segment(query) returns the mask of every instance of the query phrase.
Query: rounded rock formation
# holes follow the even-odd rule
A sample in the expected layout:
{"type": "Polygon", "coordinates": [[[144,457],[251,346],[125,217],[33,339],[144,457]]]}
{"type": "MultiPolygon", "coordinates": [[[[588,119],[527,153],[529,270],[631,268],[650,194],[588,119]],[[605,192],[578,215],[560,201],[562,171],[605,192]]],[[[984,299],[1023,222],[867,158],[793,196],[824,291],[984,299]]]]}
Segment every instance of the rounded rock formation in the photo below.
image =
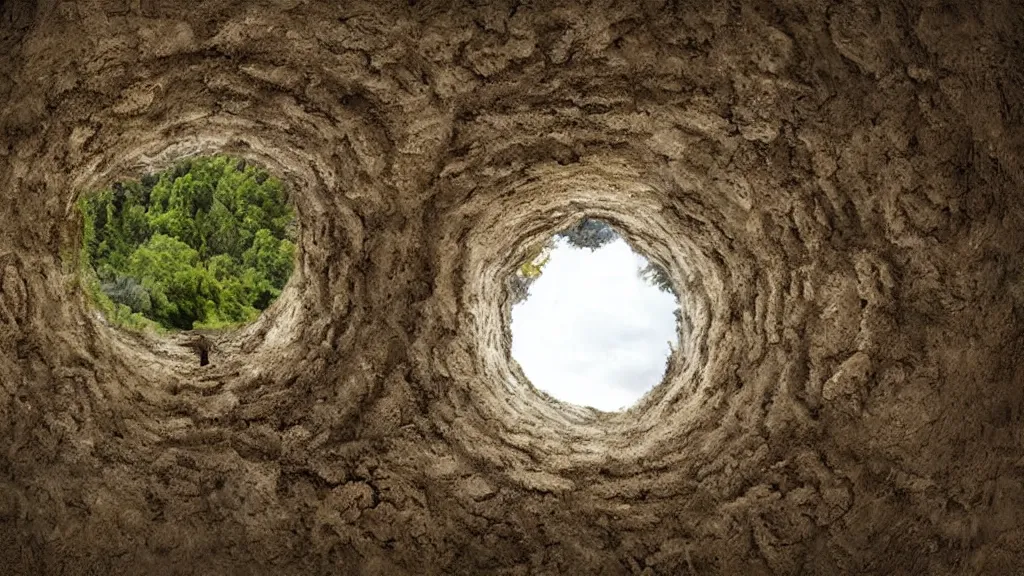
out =
{"type": "Polygon", "coordinates": [[[8,574],[1011,574],[1024,559],[1024,5],[1010,0],[984,2],[782,0],[524,4],[496,3],[122,0],[6,2],[0,8],[0,561],[8,574]],[[297,269],[281,298],[256,323],[234,332],[207,334],[209,365],[199,366],[193,334],[141,336],[119,332],[88,307],[78,283],[79,193],[165,166],[184,155],[225,151],[262,163],[289,183],[300,223],[297,269]],[[630,411],[605,413],[559,403],[532,388],[509,356],[509,301],[504,281],[533,243],[584,216],[607,219],[671,274],[682,304],[682,337],[663,383],[630,411]]]}

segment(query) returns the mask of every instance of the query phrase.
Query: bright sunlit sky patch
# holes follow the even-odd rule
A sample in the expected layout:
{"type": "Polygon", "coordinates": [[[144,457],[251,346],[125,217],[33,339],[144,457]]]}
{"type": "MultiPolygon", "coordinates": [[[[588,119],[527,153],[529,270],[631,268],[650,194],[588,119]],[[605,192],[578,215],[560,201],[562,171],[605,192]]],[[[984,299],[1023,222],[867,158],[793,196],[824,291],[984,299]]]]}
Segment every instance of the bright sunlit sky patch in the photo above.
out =
{"type": "Polygon", "coordinates": [[[530,286],[528,299],[512,307],[512,354],[534,386],[563,401],[610,411],[628,408],[664,377],[671,342],[677,341],[674,312],[678,305],[675,296],[650,285],[637,273],[648,261],[634,252],[624,240],[618,239],[594,251],[572,247],[559,237],[541,276],[530,286]]]}

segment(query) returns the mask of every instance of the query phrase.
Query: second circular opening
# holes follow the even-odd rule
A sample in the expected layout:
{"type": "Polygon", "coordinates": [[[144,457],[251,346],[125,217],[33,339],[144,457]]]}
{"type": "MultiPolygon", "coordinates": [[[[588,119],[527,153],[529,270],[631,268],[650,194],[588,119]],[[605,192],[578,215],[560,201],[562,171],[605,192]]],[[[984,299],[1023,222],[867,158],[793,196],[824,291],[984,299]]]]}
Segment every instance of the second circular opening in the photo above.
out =
{"type": "Polygon", "coordinates": [[[512,355],[530,382],[538,389],[559,400],[604,411],[615,411],[629,408],[663,380],[669,362],[678,347],[680,313],[678,298],[667,270],[637,253],[616,228],[604,220],[585,218],[535,247],[510,277],[512,355]]]}

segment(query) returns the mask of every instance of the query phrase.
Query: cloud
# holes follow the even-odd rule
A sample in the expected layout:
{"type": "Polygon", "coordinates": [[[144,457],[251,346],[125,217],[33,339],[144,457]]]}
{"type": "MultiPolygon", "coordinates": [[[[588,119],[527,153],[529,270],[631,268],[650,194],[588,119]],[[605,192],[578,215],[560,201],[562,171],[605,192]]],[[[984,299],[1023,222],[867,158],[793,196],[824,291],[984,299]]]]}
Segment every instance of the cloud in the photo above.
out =
{"type": "Polygon", "coordinates": [[[512,309],[512,354],[535,386],[562,400],[605,410],[617,410],[633,404],[648,390],[661,381],[670,350],[668,342],[676,340],[674,310],[679,306],[673,295],[660,291],[639,277],[638,272],[647,262],[620,239],[594,251],[570,247],[564,240],[558,240],[542,275],[530,288],[529,297],[512,309]]]}

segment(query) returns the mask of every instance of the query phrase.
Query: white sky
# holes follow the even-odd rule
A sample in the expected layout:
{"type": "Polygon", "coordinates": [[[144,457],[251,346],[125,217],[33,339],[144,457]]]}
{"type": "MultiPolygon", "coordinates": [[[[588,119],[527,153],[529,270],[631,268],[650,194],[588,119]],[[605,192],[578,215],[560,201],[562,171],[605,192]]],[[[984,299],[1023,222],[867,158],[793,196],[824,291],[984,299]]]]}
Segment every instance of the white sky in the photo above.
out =
{"type": "Polygon", "coordinates": [[[512,354],[534,386],[563,401],[610,411],[628,408],[661,380],[665,372],[665,362],[670,352],[669,341],[676,342],[674,310],[679,306],[674,296],[651,285],[638,276],[638,272],[648,261],[633,252],[624,240],[618,239],[594,251],[572,247],[563,238],[557,240],[541,276],[530,286],[528,298],[512,308],[512,354]]]}

